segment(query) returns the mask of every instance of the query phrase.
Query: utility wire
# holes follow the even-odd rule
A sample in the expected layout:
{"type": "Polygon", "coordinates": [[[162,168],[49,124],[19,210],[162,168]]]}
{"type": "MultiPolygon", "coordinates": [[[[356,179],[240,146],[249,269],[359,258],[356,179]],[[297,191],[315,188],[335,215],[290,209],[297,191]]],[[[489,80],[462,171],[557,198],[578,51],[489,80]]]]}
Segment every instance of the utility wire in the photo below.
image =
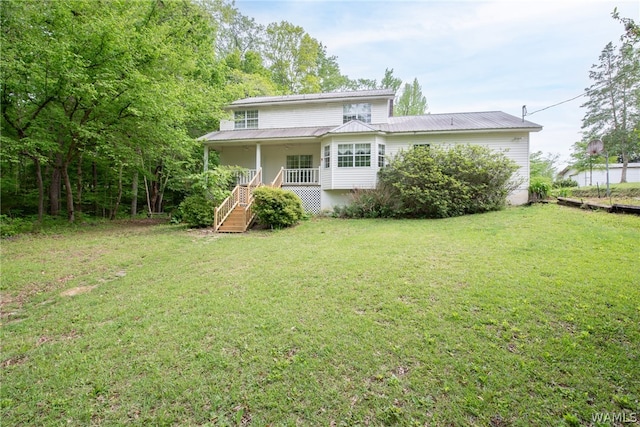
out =
{"type": "Polygon", "coordinates": [[[543,108],[529,113],[528,111],[525,115],[525,116],[529,116],[534,114],[563,104],[574,100],[586,95],[590,91],[585,91],[579,95],[552,105],[543,108]]]}
{"type": "MultiPolygon", "coordinates": [[[[529,113],[529,112],[526,111],[526,106],[523,106],[523,110],[524,112],[523,117],[532,115],[538,112],[539,112],[555,107],[574,100],[579,98],[588,94],[594,90],[600,88],[597,86],[592,88],[591,88],[576,96],[566,100],[557,103],[529,113]]],[[[600,86],[604,86],[607,82],[603,82],[600,86]]]]}

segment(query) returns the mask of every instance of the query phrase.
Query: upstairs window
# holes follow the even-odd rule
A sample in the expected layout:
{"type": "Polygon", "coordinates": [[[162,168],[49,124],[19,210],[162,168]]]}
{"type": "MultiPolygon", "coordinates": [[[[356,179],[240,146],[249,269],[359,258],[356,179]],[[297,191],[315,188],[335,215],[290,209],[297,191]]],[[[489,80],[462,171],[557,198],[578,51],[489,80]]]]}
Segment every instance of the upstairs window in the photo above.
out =
{"type": "Polygon", "coordinates": [[[237,111],[234,113],[235,129],[258,129],[258,110],[247,110],[245,111],[237,111]]]}
{"type": "Polygon", "coordinates": [[[352,120],[358,120],[365,123],[371,123],[371,103],[359,103],[357,104],[343,104],[343,123],[346,123],[352,120]]]}
{"type": "Polygon", "coordinates": [[[338,167],[369,167],[371,164],[371,144],[368,143],[364,144],[338,144],[338,167]]]}

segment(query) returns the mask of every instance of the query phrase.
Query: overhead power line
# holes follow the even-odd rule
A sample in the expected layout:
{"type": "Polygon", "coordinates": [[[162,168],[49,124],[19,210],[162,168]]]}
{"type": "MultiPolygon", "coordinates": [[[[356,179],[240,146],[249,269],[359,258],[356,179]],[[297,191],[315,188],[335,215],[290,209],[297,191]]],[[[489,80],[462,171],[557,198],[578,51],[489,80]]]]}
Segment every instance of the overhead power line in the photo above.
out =
{"type": "MultiPolygon", "coordinates": [[[[599,88],[597,86],[591,88],[576,96],[548,106],[534,111],[529,113],[527,110],[526,105],[523,105],[522,110],[522,118],[524,122],[524,116],[529,116],[542,111],[564,104],[572,101],[588,94],[592,91],[599,88]]],[[[605,86],[605,82],[600,85],[605,86]]]]}

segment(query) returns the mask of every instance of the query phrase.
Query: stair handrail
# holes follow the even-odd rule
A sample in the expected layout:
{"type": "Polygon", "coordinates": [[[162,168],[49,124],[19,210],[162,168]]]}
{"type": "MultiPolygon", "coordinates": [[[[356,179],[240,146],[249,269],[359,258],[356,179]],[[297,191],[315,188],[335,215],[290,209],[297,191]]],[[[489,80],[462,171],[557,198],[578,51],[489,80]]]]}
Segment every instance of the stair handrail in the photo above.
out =
{"type": "Polygon", "coordinates": [[[222,224],[230,214],[233,210],[240,202],[240,185],[236,185],[232,192],[219,206],[215,208],[214,213],[214,232],[217,231],[222,224]]]}
{"type": "Polygon", "coordinates": [[[281,167],[280,171],[278,173],[272,182],[271,181],[270,187],[277,188],[278,188],[282,187],[284,176],[284,167],[281,167]]]}

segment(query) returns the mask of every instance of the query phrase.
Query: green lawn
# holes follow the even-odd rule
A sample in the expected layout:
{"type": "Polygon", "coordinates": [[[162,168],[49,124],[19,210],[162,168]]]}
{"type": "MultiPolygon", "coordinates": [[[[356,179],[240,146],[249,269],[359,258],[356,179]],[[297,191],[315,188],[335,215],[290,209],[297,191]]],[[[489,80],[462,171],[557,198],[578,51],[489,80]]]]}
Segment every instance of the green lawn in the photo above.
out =
{"type": "Polygon", "coordinates": [[[2,336],[0,405],[2,425],[326,425],[476,425],[480,426],[595,425],[594,416],[640,417],[640,217],[586,211],[549,204],[458,218],[417,221],[316,219],[284,231],[222,236],[173,226],[98,225],[59,235],[24,236],[2,242],[2,336]],[[66,297],[63,292],[80,287],[81,294],[66,297]]]}

